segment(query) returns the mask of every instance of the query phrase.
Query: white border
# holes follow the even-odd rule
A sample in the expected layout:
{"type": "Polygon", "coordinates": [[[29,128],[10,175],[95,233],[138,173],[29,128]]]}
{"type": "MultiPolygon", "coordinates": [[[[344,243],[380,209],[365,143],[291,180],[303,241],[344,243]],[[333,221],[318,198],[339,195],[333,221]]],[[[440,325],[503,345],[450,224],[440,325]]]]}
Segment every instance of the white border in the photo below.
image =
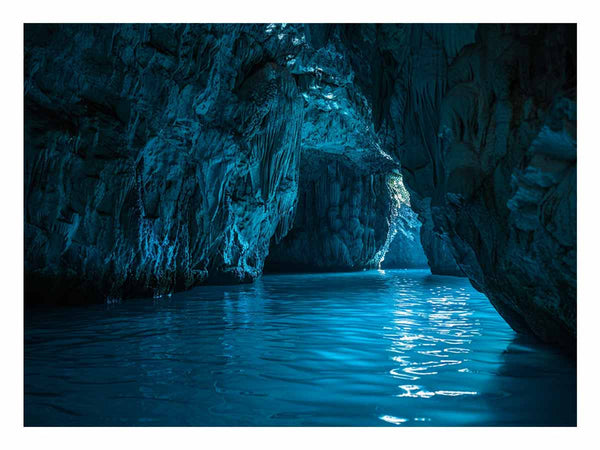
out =
{"type": "Polygon", "coordinates": [[[26,5],[12,6],[8,9],[18,12],[7,17],[23,22],[247,22],[428,22],[577,22],[587,17],[578,6],[579,0],[568,2],[553,0],[501,0],[494,4],[477,0],[454,0],[450,1],[436,0],[393,3],[388,0],[371,0],[359,3],[346,0],[303,0],[285,2],[278,0],[223,0],[208,2],[181,0],[158,1],[154,0],[105,0],[87,4],[80,0],[58,0],[47,2],[41,1],[28,1],[26,5]]]}
{"type": "Polygon", "coordinates": [[[294,2],[249,0],[245,2],[145,1],[104,0],[96,2],[54,0],[3,4],[1,34],[2,106],[0,110],[2,127],[0,177],[0,193],[2,266],[0,271],[4,293],[0,326],[2,347],[0,379],[2,442],[4,448],[85,449],[128,448],[153,449],[184,445],[211,449],[236,447],[304,449],[310,447],[334,449],[353,448],[390,448],[485,449],[505,448],[582,449],[598,444],[599,375],[597,322],[600,318],[596,264],[599,253],[600,214],[598,206],[600,171],[597,118],[599,109],[598,16],[592,2],[503,0],[497,2],[448,0],[444,1],[397,2],[376,0],[351,5],[350,1],[300,0],[294,2]],[[23,428],[23,315],[22,311],[23,209],[23,22],[206,22],[567,22],[578,22],[578,213],[578,279],[578,338],[579,342],[578,383],[578,429],[524,428],[424,428],[325,428],[159,428],[101,428],[41,429],[23,428]]]}

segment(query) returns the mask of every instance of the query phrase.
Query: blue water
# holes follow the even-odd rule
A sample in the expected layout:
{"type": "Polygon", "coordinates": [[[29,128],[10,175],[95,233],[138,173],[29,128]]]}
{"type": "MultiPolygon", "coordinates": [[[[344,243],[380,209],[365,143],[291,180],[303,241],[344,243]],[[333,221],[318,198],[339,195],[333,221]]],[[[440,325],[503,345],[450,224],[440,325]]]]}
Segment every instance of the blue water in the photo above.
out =
{"type": "Polygon", "coordinates": [[[474,290],[466,279],[434,276],[423,270],[388,270],[341,274],[268,275],[252,285],[202,287],[167,298],[134,300],[111,305],[27,310],[25,324],[25,425],[69,425],[324,426],[575,425],[575,367],[570,360],[530,339],[519,337],[507,326],[482,294],[474,290]]]}

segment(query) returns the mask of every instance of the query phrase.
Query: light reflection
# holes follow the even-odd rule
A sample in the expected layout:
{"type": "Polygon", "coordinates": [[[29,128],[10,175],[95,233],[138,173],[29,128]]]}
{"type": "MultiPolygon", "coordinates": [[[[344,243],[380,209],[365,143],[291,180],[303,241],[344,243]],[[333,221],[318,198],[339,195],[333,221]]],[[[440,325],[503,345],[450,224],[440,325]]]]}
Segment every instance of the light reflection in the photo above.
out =
{"type": "Polygon", "coordinates": [[[454,377],[468,376],[469,370],[463,366],[468,359],[474,337],[480,336],[479,321],[472,319],[473,312],[469,308],[467,303],[468,297],[463,288],[455,290],[440,286],[429,290],[431,296],[424,302],[419,302],[417,298],[411,296],[411,290],[400,290],[395,302],[394,318],[391,322],[391,326],[386,328],[385,336],[391,343],[388,351],[392,354],[390,358],[397,366],[388,371],[393,378],[414,383],[399,385],[400,393],[395,397],[404,398],[428,399],[437,396],[453,397],[478,394],[471,390],[453,390],[441,385],[449,372],[454,373],[454,377]],[[428,389],[413,382],[427,379],[428,389]]]}
{"type": "MultiPolygon", "coordinates": [[[[472,299],[465,303],[463,288],[445,289],[443,295],[430,292],[433,278],[418,271],[409,276],[389,269],[384,276],[372,271],[364,273],[280,276],[267,276],[252,285],[203,287],[192,292],[174,295],[171,300],[122,302],[111,309],[85,309],[30,316],[26,339],[27,407],[30,423],[85,425],[101,422],[112,425],[143,424],[222,426],[288,426],[387,425],[391,426],[520,425],[567,424],[575,421],[575,370],[544,347],[514,339],[514,333],[482,295],[473,292],[472,299]],[[78,416],[60,412],[54,405],[78,412],[78,416]],[[35,392],[50,392],[53,396],[36,397],[35,392]]],[[[472,291],[465,279],[445,280],[453,286],[464,285],[472,291]]]]}
{"type": "Polygon", "coordinates": [[[430,391],[424,390],[421,386],[415,385],[400,385],[399,388],[405,392],[396,395],[396,397],[403,398],[430,398],[439,395],[443,396],[454,397],[466,395],[476,395],[478,392],[470,391],[442,390],[430,391]]]}
{"type": "Polygon", "coordinates": [[[388,415],[384,415],[379,418],[384,421],[392,424],[399,425],[408,421],[408,419],[395,417],[395,416],[388,415]]]}

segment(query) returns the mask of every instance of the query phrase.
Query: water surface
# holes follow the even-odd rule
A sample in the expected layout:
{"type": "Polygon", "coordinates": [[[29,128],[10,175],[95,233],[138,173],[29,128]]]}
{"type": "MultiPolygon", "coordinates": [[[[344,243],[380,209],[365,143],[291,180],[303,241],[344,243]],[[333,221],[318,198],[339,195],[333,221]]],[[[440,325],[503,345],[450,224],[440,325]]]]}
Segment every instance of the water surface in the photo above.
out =
{"type": "Polygon", "coordinates": [[[573,363],[553,350],[530,339],[517,336],[498,315],[484,295],[474,290],[465,278],[432,276],[426,270],[388,270],[338,274],[267,275],[252,285],[202,287],[166,298],[133,300],[115,304],[84,307],[27,310],[25,314],[25,425],[67,425],[321,426],[388,426],[575,425],[575,369],[573,363]]]}

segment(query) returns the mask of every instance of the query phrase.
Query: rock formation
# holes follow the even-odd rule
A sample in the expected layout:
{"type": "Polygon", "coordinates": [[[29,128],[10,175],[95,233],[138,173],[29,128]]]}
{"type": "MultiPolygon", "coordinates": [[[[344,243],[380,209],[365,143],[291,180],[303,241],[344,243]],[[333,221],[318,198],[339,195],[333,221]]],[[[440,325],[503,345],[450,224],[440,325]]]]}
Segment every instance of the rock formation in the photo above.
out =
{"type": "Polygon", "coordinates": [[[421,206],[426,205],[421,211],[420,217],[423,221],[421,228],[421,240],[424,251],[426,255],[431,272],[438,275],[465,276],[457,263],[453,251],[453,247],[449,235],[435,226],[430,205],[431,198],[426,198],[426,202],[421,201],[421,206]]]}
{"type": "Polygon", "coordinates": [[[421,243],[421,229],[422,225],[417,216],[410,207],[409,203],[401,202],[395,214],[395,218],[392,222],[392,229],[387,250],[384,256],[384,260],[379,264],[382,269],[405,268],[426,268],[428,265],[428,259],[421,243]]]}
{"type": "Polygon", "coordinates": [[[299,148],[303,109],[294,78],[284,65],[294,43],[264,32],[264,26],[214,25],[31,25],[26,27],[25,78],[25,247],[26,296],[34,301],[101,302],[104,298],[158,295],[190,287],[209,278],[218,280],[249,281],[260,275],[271,236],[285,234],[292,222],[297,190],[299,148]]]}
{"type": "MultiPolygon", "coordinates": [[[[380,49],[379,64],[385,68],[380,85],[364,83],[381,112],[382,124],[378,132],[386,135],[386,151],[401,161],[404,181],[411,194],[412,207],[424,222],[424,247],[428,252],[427,233],[441,237],[461,270],[477,288],[485,293],[499,312],[515,330],[532,332],[545,341],[557,344],[574,352],[576,331],[576,33],[575,25],[433,25],[381,26],[353,32],[380,49]]],[[[354,53],[376,53],[374,47],[354,53]]]]}
{"type": "Polygon", "coordinates": [[[399,168],[398,163],[382,150],[374,128],[372,113],[369,103],[353,81],[353,71],[341,50],[344,46],[329,43],[321,47],[304,46],[302,53],[289,65],[289,70],[299,79],[299,88],[304,101],[304,120],[302,130],[298,202],[294,225],[286,237],[280,243],[274,238],[267,261],[268,270],[304,270],[311,271],[354,270],[377,266],[385,253],[394,207],[392,188],[389,184],[394,169],[399,168]]]}
{"type": "Polygon", "coordinates": [[[158,295],[204,282],[249,281],[260,275],[269,250],[268,265],[320,270],[357,269],[376,265],[394,243],[393,236],[413,236],[419,227],[410,212],[396,203],[393,181],[400,173],[410,197],[410,207],[418,217],[423,248],[433,273],[464,275],[485,294],[511,326],[573,351],[576,337],[576,33],[575,25],[338,24],[188,25],[27,25],[25,31],[25,266],[27,298],[46,301],[88,302],[109,297],[158,295]]]}
{"type": "Polygon", "coordinates": [[[499,312],[513,328],[532,332],[544,340],[574,351],[576,331],[576,111],[575,103],[576,69],[575,27],[557,25],[509,26],[479,26],[474,44],[463,49],[448,67],[448,84],[441,102],[439,118],[440,164],[443,168],[443,180],[432,202],[432,215],[436,224],[448,234],[459,266],[477,288],[485,293],[499,312]]]}

